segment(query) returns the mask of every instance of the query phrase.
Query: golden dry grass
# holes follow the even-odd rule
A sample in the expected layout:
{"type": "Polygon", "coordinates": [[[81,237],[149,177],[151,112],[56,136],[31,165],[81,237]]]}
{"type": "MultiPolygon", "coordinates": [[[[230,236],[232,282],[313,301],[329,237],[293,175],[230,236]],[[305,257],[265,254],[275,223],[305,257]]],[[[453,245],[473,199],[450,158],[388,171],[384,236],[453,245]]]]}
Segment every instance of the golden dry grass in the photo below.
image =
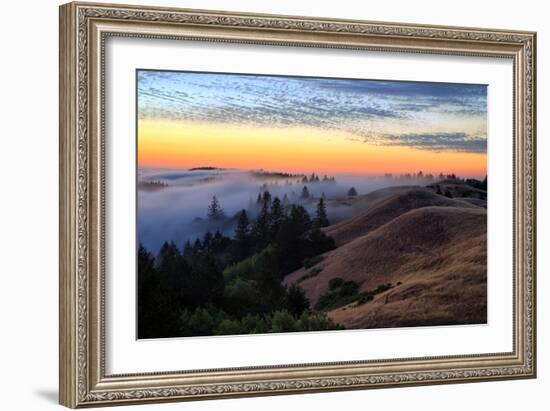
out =
{"type": "MultiPolygon", "coordinates": [[[[303,280],[300,284],[313,306],[328,287],[329,280],[336,277],[354,281],[360,286],[360,291],[372,290],[382,284],[392,283],[394,288],[375,296],[374,300],[362,305],[353,304],[330,311],[329,317],[348,328],[371,328],[428,325],[486,323],[486,209],[431,193],[423,189],[415,189],[390,199],[339,226],[350,232],[366,232],[325,255],[325,259],[314,267],[321,271],[314,277],[303,280]],[[430,202],[438,205],[421,206],[430,202]],[[362,225],[354,228],[350,223],[362,225]]],[[[285,284],[294,283],[311,270],[301,269],[285,278],[285,284]]]]}
{"type": "Polygon", "coordinates": [[[418,187],[401,187],[399,191],[385,191],[386,196],[382,197],[378,197],[379,201],[356,216],[324,229],[325,233],[333,238],[338,246],[343,245],[377,228],[408,211],[419,208],[429,206],[454,207],[474,207],[474,205],[461,201],[438,195],[429,189],[418,187]]]}

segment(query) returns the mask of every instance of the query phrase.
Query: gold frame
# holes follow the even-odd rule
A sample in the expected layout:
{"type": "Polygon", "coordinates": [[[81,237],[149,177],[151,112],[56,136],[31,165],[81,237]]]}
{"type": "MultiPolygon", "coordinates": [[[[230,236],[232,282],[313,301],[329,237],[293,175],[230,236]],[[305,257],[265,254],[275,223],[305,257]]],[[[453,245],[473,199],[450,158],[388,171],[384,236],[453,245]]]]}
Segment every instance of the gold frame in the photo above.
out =
{"type": "Polygon", "coordinates": [[[535,171],[536,33],[526,32],[296,17],[84,3],[70,3],[60,7],[60,403],[71,408],[120,404],[281,394],[524,378],[534,378],[536,374],[536,310],[535,267],[536,188],[535,171]],[[319,47],[498,57],[512,59],[514,64],[514,314],[513,352],[478,355],[298,365],[127,375],[106,375],[104,364],[104,171],[103,86],[104,44],[108,36],[181,39],[277,45],[319,47]]]}

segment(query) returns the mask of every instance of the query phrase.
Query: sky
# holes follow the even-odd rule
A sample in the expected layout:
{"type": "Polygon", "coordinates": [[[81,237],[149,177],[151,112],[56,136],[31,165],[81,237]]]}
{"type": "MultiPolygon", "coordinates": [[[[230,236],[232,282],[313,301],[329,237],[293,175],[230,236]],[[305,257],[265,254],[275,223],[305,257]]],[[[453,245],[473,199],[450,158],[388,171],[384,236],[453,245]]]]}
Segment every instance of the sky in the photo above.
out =
{"type": "Polygon", "coordinates": [[[205,166],[242,169],[261,169],[273,171],[298,172],[370,174],[419,172],[430,173],[454,173],[459,175],[480,177],[486,175],[487,117],[487,89],[485,85],[276,76],[159,71],[137,70],[138,116],[138,164],[140,168],[168,168],[181,169],[205,166]]]}

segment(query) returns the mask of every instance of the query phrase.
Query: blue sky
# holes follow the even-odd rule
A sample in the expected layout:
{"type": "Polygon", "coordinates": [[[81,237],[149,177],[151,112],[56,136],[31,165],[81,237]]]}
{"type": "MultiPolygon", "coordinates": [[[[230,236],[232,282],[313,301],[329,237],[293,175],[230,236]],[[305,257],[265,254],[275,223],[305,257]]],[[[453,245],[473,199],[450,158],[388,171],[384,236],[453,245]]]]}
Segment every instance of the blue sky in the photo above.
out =
{"type": "Polygon", "coordinates": [[[334,79],[157,71],[138,70],[138,113],[140,120],[154,120],[223,125],[243,125],[251,127],[319,129],[334,132],[335,136],[375,145],[404,146],[440,152],[445,151],[485,153],[487,145],[487,87],[482,85],[343,79],[334,79]]]}

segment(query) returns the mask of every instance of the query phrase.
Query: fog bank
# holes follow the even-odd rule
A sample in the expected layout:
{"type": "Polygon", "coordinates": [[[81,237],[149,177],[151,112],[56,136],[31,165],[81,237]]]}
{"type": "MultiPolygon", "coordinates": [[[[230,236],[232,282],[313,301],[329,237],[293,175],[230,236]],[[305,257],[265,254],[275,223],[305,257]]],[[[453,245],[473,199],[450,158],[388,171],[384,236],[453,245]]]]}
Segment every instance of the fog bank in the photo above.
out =
{"type": "Polygon", "coordinates": [[[331,224],[350,217],[358,211],[347,201],[349,190],[353,187],[360,196],[381,188],[400,185],[426,185],[432,181],[429,176],[403,176],[399,177],[387,176],[374,177],[361,175],[307,176],[307,183],[303,175],[212,169],[182,170],[165,170],[139,169],[138,174],[137,214],[138,218],[138,239],[149,250],[156,253],[165,241],[174,241],[180,248],[187,240],[192,241],[203,236],[208,231],[214,231],[218,229],[226,235],[232,237],[236,222],[236,214],[245,208],[252,220],[259,209],[256,204],[258,195],[268,190],[272,196],[282,200],[286,196],[288,204],[302,204],[314,218],[316,205],[322,195],[326,198],[328,216],[331,224]],[[208,221],[207,216],[208,207],[215,195],[227,217],[219,221],[208,221]],[[304,199],[303,192],[304,185],[309,193],[309,197],[304,199]]]}

